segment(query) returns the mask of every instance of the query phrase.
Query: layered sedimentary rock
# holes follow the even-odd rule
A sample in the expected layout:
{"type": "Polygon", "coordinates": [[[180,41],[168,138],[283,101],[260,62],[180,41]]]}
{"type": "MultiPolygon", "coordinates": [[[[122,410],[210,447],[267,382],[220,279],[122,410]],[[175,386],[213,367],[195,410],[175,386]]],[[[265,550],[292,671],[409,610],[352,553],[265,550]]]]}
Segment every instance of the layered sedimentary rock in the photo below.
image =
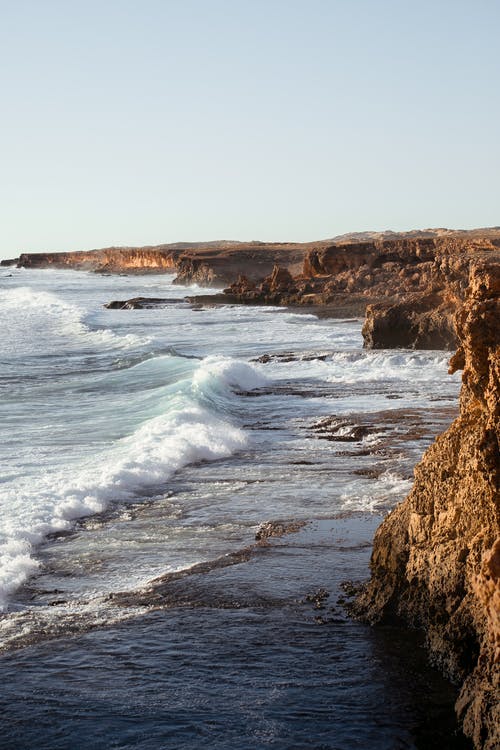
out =
{"type": "Polygon", "coordinates": [[[442,229],[403,233],[356,233],[332,240],[310,243],[241,243],[235,242],[181,243],[139,248],[109,248],[85,252],[20,255],[18,265],[30,268],[73,268],[108,273],[176,272],[176,283],[226,288],[226,298],[229,303],[328,306],[333,313],[347,315],[367,315],[363,333],[367,347],[382,348],[397,346],[420,348],[455,348],[457,341],[454,321],[456,310],[466,297],[470,264],[500,256],[500,228],[452,232],[442,229]]]}
{"type": "Polygon", "coordinates": [[[499,487],[500,463],[500,264],[480,262],[471,266],[467,300],[457,312],[456,326],[461,346],[450,361],[450,371],[464,368],[459,418],[435,441],[415,470],[415,484],[408,498],[391,513],[376,533],[371,565],[372,579],[355,605],[356,613],[371,623],[396,616],[413,626],[424,628],[431,657],[450,677],[462,685],[457,707],[465,732],[473,738],[475,747],[490,750],[500,747],[500,502],[499,487]]]}
{"type": "Polygon", "coordinates": [[[306,253],[318,244],[282,243],[245,243],[221,241],[204,243],[183,243],[135,248],[109,248],[77,252],[21,254],[17,261],[17,266],[29,268],[67,268],[112,273],[177,272],[176,283],[183,284],[197,283],[203,286],[223,286],[234,281],[240,273],[254,280],[261,280],[271,272],[274,264],[278,262],[294,273],[300,273],[306,253]]]}
{"type": "Polygon", "coordinates": [[[101,272],[105,273],[136,272],[170,272],[176,268],[176,256],[179,252],[167,247],[163,248],[108,248],[96,250],[77,252],[21,254],[18,260],[18,266],[28,268],[48,268],[69,269],[101,272]]]}
{"type": "Polygon", "coordinates": [[[178,275],[175,283],[184,284],[198,283],[203,286],[216,286],[220,287],[233,282],[242,274],[252,282],[261,281],[272,272],[274,265],[278,263],[295,275],[300,273],[306,254],[313,245],[307,244],[279,243],[272,244],[258,243],[242,244],[222,249],[206,249],[202,248],[184,253],[178,260],[177,267],[178,275]]]}
{"type": "Polygon", "coordinates": [[[363,332],[366,346],[373,348],[390,348],[396,346],[433,349],[454,348],[457,342],[454,320],[456,311],[466,296],[470,265],[479,261],[500,256],[500,238],[497,231],[481,236],[452,236],[381,240],[358,243],[328,245],[311,249],[305,257],[302,272],[288,279],[276,267],[268,277],[259,283],[242,276],[227,289],[227,293],[242,303],[303,304],[325,305],[342,307],[347,304],[367,315],[363,332]]]}

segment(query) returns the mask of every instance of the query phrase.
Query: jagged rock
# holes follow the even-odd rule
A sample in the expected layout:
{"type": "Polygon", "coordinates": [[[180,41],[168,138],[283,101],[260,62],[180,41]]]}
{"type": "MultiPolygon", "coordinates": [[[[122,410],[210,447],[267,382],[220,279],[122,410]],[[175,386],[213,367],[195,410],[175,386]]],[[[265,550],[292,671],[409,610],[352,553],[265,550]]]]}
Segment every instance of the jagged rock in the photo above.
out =
{"type": "Polygon", "coordinates": [[[293,520],[291,521],[269,521],[261,523],[257,530],[255,537],[256,541],[261,542],[274,537],[281,537],[291,533],[295,533],[305,526],[306,522],[304,521],[299,521],[293,520]]]}
{"type": "Polygon", "coordinates": [[[403,301],[393,304],[381,304],[368,305],[362,333],[366,347],[376,349],[401,347],[419,349],[454,349],[457,345],[457,338],[454,321],[456,300],[445,299],[444,294],[433,293],[420,295],[410,295],[403,301]]]}
{"type": "Polygon", "coordinates": [[[464,366],[459,418],[430,447],[415,470],[415,484],[408,498],[391,513],[376,533],[371,565],[372,579],[354,607],[358,616],[372,622],[396,616],[425,631],[431,657],[452,679],[463,683],[457,706],[466,733],[471,736],[477,749],[492,750],[500,746],[500,495],[500,263],[474,265],[471,269],[468,299],[458,312],[455,324],[462,349],[451,359],[450,370],[464,366]]]}
{"type": "Polygon", "coordinates": [[[300,273],[305,256],[314,244],[275,243],[277,244],[251,243],[247,245],[205,251],[199,250],[186,252],[176,260],[178,273],[175,283],[187,285],[196,283],[202,286],[222,287],[231,285],[231,289],[235,286],[236,292],[244,295],[253,293],[253,284],[262,283],[264,279],[272,274],[275,265],[279,265],[295,275],[300,273]],[[238,289],[240,277],[246,280],[239,293],[238,289]]]}

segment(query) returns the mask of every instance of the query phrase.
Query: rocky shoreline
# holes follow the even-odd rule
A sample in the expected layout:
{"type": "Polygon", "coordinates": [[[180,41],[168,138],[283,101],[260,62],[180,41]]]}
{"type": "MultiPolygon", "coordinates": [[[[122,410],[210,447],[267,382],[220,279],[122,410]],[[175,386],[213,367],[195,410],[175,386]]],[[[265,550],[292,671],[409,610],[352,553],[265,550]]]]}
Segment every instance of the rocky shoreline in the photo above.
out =
{"type": "MultiPolygon", "coordinates": [[[[265,304],[320,308],[324,307],[366,317],[363,333],[366,347],[374,348],[455,349],[458,342],[454,320],[457,310],[465,302],[470,269],[477,264],[495,262],[500,258],[500,228],[467,231],[429,230],[399,234],[391,233],[359,233],[313,243],[238,243],[234,242],[182,243],[134,248],[108,248],[81,252],[22,254],[16,260],[2,261],[3,265],[15,265],[26,268],[64,268],[105,273],[176,273],[175,283],[181,285],[194,284],[224,289],[217,301],[229,304],[265,304]]],[[[123,306],[135,306],[124,300],[123,306]]]]}
{"type": "Polygon", "coordinates": [[[408,498],[391,513],[376,533],[371,564],[372,579],[353,607],[358,616],[373,623],[398,617],[411,625],[424,630],[431,657],[452,680],[462,686],[456,707],[466,734],[472,738],[476,748],[491,750],[500,746],[500,457],[500,265],[489,264],[472,269],[467,301],[458,312],[456,324],[461,346],[450,361],[450,371],[464,370],[459,416],[445,433],[438,437],[415,470],[415,484],[408,498]]]}
{"type": "MultiPolygon", "coordinates": [[[[190,304],[263,304],[295,306],[307,312],[321,309],[365,316],[363,334],[367,348],[459,349],[451,360],[451,370],[464,369],[459,418],[430,447],[415,471],[415,484],[408,498],[389,515],[375,535],[371,580],[353,607],[357,616],[371,622],[402,621],[425,632],[431,658],[461,689],[456,709],[476,749],[493,750],[500,742],[500,228],[467,232],[433,231],[388,237],[355,235],[335,241],[304,244],[222,243],[115,249],[78,253],[21,255],[16,264],[26,268],[62,267],[106,273],[177,272],[177,283],[226,287],[216,298],[190,297],[190,304]]],[[[131,308],[163,303],[137,299],[112,302],[108,307],[131,308]]]]}

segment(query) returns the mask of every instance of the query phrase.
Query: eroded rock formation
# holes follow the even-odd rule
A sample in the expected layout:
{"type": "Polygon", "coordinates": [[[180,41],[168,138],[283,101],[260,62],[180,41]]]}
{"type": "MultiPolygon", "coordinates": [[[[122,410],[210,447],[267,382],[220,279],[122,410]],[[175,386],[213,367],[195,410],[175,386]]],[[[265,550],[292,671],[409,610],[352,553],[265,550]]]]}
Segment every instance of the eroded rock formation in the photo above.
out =
{"type": "Polygon", "coordinates": [[[69,269],[111,273],[158,272],[162,273],[175,271],[176,265],[176,258],[180,251],[166,247],[154,248],[108,248],[96,250],[76,252],[21,254],[18,260],[18,266],[28,268],[46,268],[69,269]]]}
{"type": "Polygon", "coordinates": [[[491,750],[500,747],[500,502],[499,487],[500,463],[500,263],[481,263],[472,265],[467,300],[456,315],[456,326],[461,346],[450,362],[450,371],[464,368],[460,403],[460,415],[446,432],[437,438],[415,470],[415,484],[408,498],[391,513],[376,533],[371,565],[372,579],[354,607],[357,614],[372,623],[396,616],[424,630],[432,659],[454,680],[462,684],[457,709],[466,733],[472,737],[476,748],[491,750]]]}
{"type": "Polygon", "coordinates": [[[455,348],[457,341],[454,319],[456,311],[465,298],[468,284],[469,268],[472,263],[500,256],[500,239],[495,231],[489,236],[450,236],[383,240],[323,246],[310,249],[305,257],[301,273],[292,277],[276,267],[268,277],[259,282],[241,277],[225,291],[242,303],[328,306],[341,309],[349,308],[367,316],[363,330],[366,347],[383,348],[401,347],[431,349],[455,348]]]}
{"type": "Polygon", "coordinates": [[[333,315],[367,315],[364,333],[366,346],[376,348],[399,346],[419,348],[454,348],[457,342],[454,321],[456,311],[465,298],[469,266],[481,259],[500,255],[500,228],[487,230],[455,231],[441,229],[401,233],[355,233],[332,240],[309,243],[244,243],[232,242],[184,243],[137,248],[108,248],[86,252],[26,254],[19,256],[18,265],[30,268],[72,268],[108,273],[175,272],[177,284],[225,287],[228,303],[295,305],[310,305],[328,307],[333,315]]]}
{"type": "MultiPolygon", "coordinates": [[[[29,267],[69,267],[112,272],[176,269],[179,282],[230,286],[218,301],[258,304],[321,305],[349,314],[367,314],[363,331],[367,347],[453,348],[459,340],[460,346],[450,363],[451,370],[464,369],[459,418],[431,446],[415,470],[415,485],[408,498],[391,513],[375,535],[371,581],[355,605],[357,614],[370,622],[396,617],[425,631],[432,660],[462,686],[457,706],[465,730],[479,750],[500,748],[500,505],[499,492],[500,454],[500,229],[486,231],[456,232],[437,230],[399,235],[353,235],[347,239],[305,245],[249,243],[221,243],[131,248],[20,257],[20,264],[29,267]]],[[[142,307],[147,303],[142,299],[112,303],[112,307],[142,307]]]]}
{"type": "Polygon", "coordinates": [[[51,268],[85,270],[107,273],[177,272],[176,283],[222,287],[234,281],[240,273],[251,279],[261,280],[271,273],[275,263],[279,263],[295,274],[300,273],[305,256],[310,249],[316,247],[322,243],[301,244],[297,243],[263,243],[259,242],[245,243],[221,241],[204,243],[182,243],[134,248],[108,248],[78,252],[46,253],[23,253],[17,260],[17,266],[29,268],[51,268]]]}

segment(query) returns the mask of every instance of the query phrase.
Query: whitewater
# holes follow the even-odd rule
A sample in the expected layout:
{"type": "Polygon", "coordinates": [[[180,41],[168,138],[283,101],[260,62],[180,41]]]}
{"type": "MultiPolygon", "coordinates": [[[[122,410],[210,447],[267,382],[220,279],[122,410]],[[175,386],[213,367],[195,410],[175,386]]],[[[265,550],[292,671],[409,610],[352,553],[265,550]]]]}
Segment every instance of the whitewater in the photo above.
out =
{"type": "Polygon", "coordinates": [[[176,286],[169,275],[108,276],[73,271],[0,269],[0,636],[0,727],[4,748],[199,748],[306,748],[312,735],[320,748],[369,747],[456,748],[451,689],[424,665],[417,649],[350,621],[337,606],[345,579],[366,577],[372,536],[381,518],[406,496],[413,482],[413,467],[432,440],[456,415],[459,375],[447,376],[447,351],[369,351],[362,349],[361,320],[323,319],[308,311],[274,308],[190,304],[184,296],[208,291],[176,286]],[[264,521],[292,521],[296,533],[256,546],[255,536],[264,521]],[[139,296],[169,299],[163,307],[133,310],[107,309],[105,303],[139,296]],[[324,614],[312,610],[310,593],[321,585],[331,598],[324,614]],[[415,712],[415,691],[424,696],[425,722],[415,712]]]}
{"type": "MultiPolygon", "coordinates": [[[[208,307],[197,311],[181,300],[184,292],[196,293],[196,288],[178,291],[171,276],[105,277],[76,272],[4,270],[0,278],[1,352],[1,451],[0,606],[4,612],[16,607],[15,592],[42,568],[37,548],[56,533],[71,531],[80,519],[169,493],[169,480],[183,467],[226,458],[259,444],[258,430],[245,428],[245,423],[261,419],[262,409],[288,431],[274,443],[265,432],[266,450],[282,451],[295,424],[305,433],[293,449],[308,453],[312,438],[303,428],[334,410],[337,416],[386,410],[389,397],[397,398],[398,409],[455,403],[457,379],[445,378],[446,354],[434,352],[368,352],[361,350],[360,321],[333,321],[271,308],[208,307]],[[105,302],[128,296],[160,296],[179,300],[162,309],[129,311],[104,309],[105,302]],[[249,399],[242,395],[260,389],[261,399],[249,399]],[[298,387],[309,387],[308,398],[297,394],[298,387]],[[272,361],[258,362],[267,353],[272,361]]],[[[388,466],[370,488],[360,476],[344,483],[343,492],[316,499],[317,510],[370,509],[401,499],[410,485],[407,471],[388,466]]],[[[185,560],[164,558],[168,570],[209,554],[210,545],[205,539],[201,556],[187,544],[185,560]]],[[[303,504],[273,499],[281,515],[304,515],[303,504]]],[[[234,510],[227,509],[228,526],[236,526],[244,508],[236,498],[234,510]]],[[[363,439],[366,444],[379,441],[377,428],[363,439]]],[[[207,531],[216,541],[214,548],[220,549],[220,533],[207,531]]],[[[211,509],[206,507],[200,519],[200,531],[211,509]]],[[[141,580],[148,576],[147,564],[141,561],[141,580]]],[[[262,457],[257,454],[254,466],[262,471],[262,457]]],[[[324,453],[324,446],[315,440],[314,451],[324,453]]],[[[160,572],[156,557],[149,574],[160,572]]],[[[262,507],[264,519],[273,510],[262,507]]],[[[288,497],[286,483],[281,492],[288,497]]]]}

